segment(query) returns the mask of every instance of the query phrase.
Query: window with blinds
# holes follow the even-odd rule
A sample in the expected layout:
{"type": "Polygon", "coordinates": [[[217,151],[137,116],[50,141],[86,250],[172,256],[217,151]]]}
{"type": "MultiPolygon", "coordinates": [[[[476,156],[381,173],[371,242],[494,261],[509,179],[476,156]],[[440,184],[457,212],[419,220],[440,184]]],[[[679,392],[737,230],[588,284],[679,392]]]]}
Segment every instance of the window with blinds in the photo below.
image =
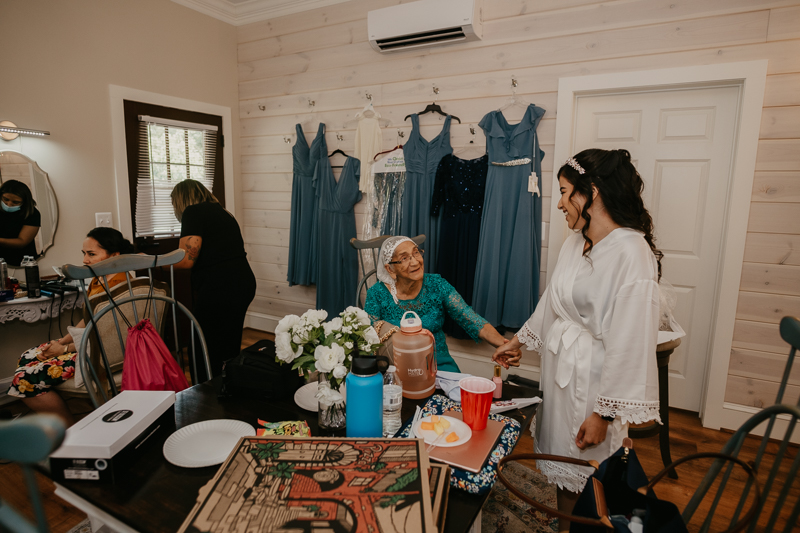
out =
{"type": "Polygon", "coordinates": [[[139,116],[139,153],[135,208],[135,237],[174,238],[180,235],[180,224],[175,216],[170,196],[173,189],[178,183],[186,179],[192,179],[202,182],[211,192],[214,182],[218,127],[213,125],[192,123],[147,116],[139,116]]]}

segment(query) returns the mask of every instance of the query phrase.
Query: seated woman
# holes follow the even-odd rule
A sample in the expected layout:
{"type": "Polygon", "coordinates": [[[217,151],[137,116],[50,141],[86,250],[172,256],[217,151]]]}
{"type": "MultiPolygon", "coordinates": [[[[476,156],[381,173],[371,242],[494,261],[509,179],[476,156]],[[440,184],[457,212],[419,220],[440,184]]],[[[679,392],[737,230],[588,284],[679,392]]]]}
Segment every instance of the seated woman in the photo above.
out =
{"type": "MultiPolygon", "coordinates": [[[[364,309],[373,321],[383,320],[398,326],[404,313],[412,310],[422,319],[422,327],[432,332],[435,339],[435,351],[438,370],[458,372],[459,368],[449,352],[442,329],[445,311],[475,340],[483,339],[496,348],[508,342],[493,326],[472,310],[454,288],[438,274],[424,274],[423,252],[409,237],[398,236],[387,239],[382,245],[379,256],[378,275],[379,282],[369,288],[364,309]]],[[[506,353],[508,363],[512,365],[521,358],[521,350],[515,349],[506,353]]]]}
{"type": "MultiPolygon", "coordinates": [[[[69,427],[74,421],[71,414],[62,398],[51,388],[64,382],[74,376],[77,350],[71,335],[67,334],[65,337],[42,344],[23,353],[20,359],[8,392],[9,396],[18,397],[33,411],[51,413],[60,416],[69,427]]],[[[97,227],[90,231],[84,241],[82,249],[84,265],[92,265],[109,258],[123,254],[133,253],[134,247],[118,230],[106,227],[97,227]]],[[[100,280],[94,277],[89,286],[89,296],[104,292],[100,280]]],[[[109,288],[126,281],[125,273],[121,273],[107,277],[109,288]]],[[[77,327],[85,327],[82,320],[77,327]]]]}
{"type": "Polygon", "coordinates": [[[9,180],[0,185],[0,256],[10,265],[19,266],[24,256],[38,256],[34,240],[39,231],[41,224],[41,214],[36,208],[36,203],[27,185],[17,180],[9,180]]]}

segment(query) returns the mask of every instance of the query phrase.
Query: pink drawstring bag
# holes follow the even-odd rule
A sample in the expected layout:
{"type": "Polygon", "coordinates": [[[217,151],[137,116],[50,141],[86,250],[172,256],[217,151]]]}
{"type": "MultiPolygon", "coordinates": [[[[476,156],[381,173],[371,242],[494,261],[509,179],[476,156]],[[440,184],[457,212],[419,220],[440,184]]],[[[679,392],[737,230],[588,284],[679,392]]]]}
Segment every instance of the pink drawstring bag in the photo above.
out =
{"type": "Polygon", "coordinates": [[[121,390],[181,391],[189,387],[188,382],[180,367],[170,353],[164,342],[153,326],[149,319],[142,319],[139,323],[129,328],[128,333],[122,377],[121,390]]]}

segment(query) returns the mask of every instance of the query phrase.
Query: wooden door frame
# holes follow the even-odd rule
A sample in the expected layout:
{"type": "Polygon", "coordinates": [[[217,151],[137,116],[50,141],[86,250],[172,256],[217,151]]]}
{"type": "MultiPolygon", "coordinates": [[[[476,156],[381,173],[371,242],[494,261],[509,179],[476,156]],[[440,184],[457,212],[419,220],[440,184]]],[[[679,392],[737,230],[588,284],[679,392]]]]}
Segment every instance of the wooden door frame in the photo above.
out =
{"type": "Polygon", "coordinates": [[[768,62],[768,60],[753,61],[563,78],[559,81],[553,175],[548,246],[547,282],[549,282],[557,261],[560,248],[569,231],[557,206],[558,196],[557,172],[567,158],[571,157],[578,97],[626,92],[647,92],[698,88],[723,85],[740,87],[739,113],[734,141],[731,171],[724,226],[723,246],[721,251],[715,296],[715,313],[705,374],[700,413],[704,427],[736,429],[758,409],[724,402],[725,394],[751,199],[768,62]]]}
{"type": "Polygon", "coordinates": [[[120,230],[126,237],[132,238],[133,234],[128,174],[128,167],[125,135],[124,100],[130,100],[167,107],[222,116],[223,154],[223,165],[225,200],[225,208],[232,213],[236,213],[235,206],[233,151],[233,139],[231,117],[231,108],[223,106],[125,87],[113,85],[109,85],[109,91],[111,110],[112,135],[116,186],[117,213],[120,230]]]}

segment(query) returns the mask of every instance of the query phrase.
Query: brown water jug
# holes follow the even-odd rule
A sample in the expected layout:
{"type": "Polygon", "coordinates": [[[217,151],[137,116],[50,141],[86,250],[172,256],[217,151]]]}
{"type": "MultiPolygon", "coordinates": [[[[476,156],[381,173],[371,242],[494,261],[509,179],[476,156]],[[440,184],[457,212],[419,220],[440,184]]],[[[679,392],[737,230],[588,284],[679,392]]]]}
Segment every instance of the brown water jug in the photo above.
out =
{"type": "Polygon", "coordinates": [[[394,364],[397,368],[398,375],[403,385],[403,396],[410,399],[419,399],[426,398],[432,395],[435,389],[435,382],[437,367],[435,357],[435,340],[433,335],[430,331],[423,328],[421,320],[415,312],[409,311],[403,315],[400,325],[400,331],[392,336],[393,342],[393,354],[394,364]],[[409,314],[414,316],[406,318],[409,314]]]}

